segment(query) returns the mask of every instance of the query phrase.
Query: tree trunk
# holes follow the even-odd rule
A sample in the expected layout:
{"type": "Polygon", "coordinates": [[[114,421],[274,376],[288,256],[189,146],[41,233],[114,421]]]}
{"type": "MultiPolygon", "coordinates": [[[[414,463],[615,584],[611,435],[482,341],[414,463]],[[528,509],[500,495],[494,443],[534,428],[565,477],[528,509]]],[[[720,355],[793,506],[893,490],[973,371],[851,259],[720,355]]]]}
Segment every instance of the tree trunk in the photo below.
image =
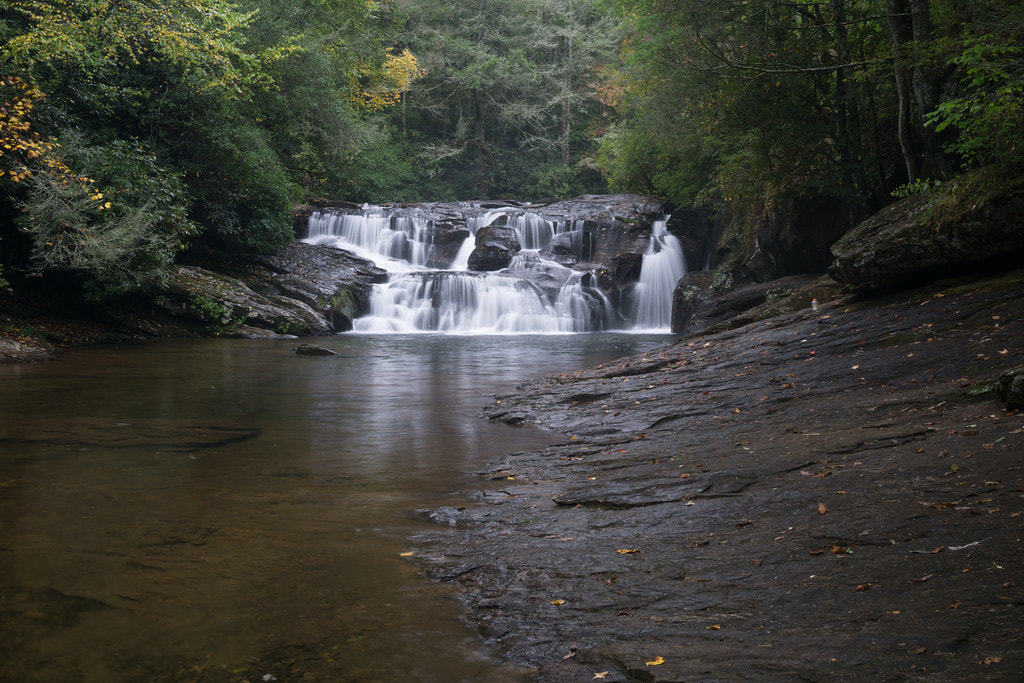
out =
{"type": "Polygon", "coordinates": [[[473,168],[474,188],[478,199],[485,199],[489,190],[487,178],[485,139],[486,128],[484,100],[483,94],[479,89],[472,93],[472,100],[474,115],[474,164],[473,168]]]}
{"type": "MultiPolygon", "coordinates": [[[[924,145],[924,149],[927,167],[924,171],[936,179],[951,176],[952,169],[942,150],[936,135],[932,129],[925,124],[925,116],[938,106],[940,97],[940,72],[936,69],[917,64],[912,68],[911,81],[916,107],[915,122],[924,145]]],[[[933,29],[930,14],[929,0],[911,0],[911,22],[914,39],[919,45],[932,40],[933,29]]]]}
{"type": "Polygon", "coordinates": [[[848,34],[846,27],[848,0],[831,0],[835,33],[835,42],[836,58],[839,65],[835,77],[837,111],[837,138],[841,163],[843,167],[842,176],[844,183],[859,203],[863,203],[856,170],[861,155],[860,122],[858,111],[851,84],[851,67],[847,66],[851,63],[848,34]]]}
{"type": "Polygon", "coordinates": [[[912,182],[920,178],[920,162],[910,137],[910,100],[909,73],[903,53],[905,44],[911,37],[911,33],[908,29],[908,17],[907,0],[886,0],[886,7],[893,51],[894,72],[898,102],[898,137],[907,172],[908,182],[912,182]]]}
{"type": "Polygon", "coordinates": [[[563,71],[562,75],[561,112],[561,129],[560,133],[561,159],[563,165],[568,164],[569,158],[569,141],[571,125],[570,114],[570,101],[571,93],[570,89],[571,51],[570,40],[568,36],[564,36],[561,40],[561,54],[563,71]]]}

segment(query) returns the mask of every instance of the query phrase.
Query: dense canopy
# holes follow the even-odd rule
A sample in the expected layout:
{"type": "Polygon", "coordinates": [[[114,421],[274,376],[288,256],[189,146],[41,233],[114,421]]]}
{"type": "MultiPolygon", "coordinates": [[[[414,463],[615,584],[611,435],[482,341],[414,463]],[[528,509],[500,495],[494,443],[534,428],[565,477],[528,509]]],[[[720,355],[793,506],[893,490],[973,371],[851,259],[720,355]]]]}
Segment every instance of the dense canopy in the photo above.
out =
{"type": "Polygon", "coordinates": [[[751,3],[743,0],[319,0],[282,3],[263,0],[14,0],[0,9],[0,285],[18,288],[32,275],[43,275],[95,297],[158,288],[169,266],[196,248],[271,253],[290,239],[294,205],[316,197],[357,201],[563,196],[606,190],[649,193],[751,224],[809,202],[831,207],[832,219],[849,226],[895,198],[953,180],[980,185],[1020,178],[1024,123],[1024,8],[1014,0],[824,0],[751,3]]]}

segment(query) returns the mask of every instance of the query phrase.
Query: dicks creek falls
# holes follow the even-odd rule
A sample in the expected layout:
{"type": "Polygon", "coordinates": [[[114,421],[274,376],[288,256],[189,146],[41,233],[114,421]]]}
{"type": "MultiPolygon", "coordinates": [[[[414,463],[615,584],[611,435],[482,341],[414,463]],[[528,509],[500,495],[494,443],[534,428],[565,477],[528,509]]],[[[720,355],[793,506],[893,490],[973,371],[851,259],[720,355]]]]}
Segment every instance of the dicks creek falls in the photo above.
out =
{"type": "MultiPolygon", "coordinates": [[[[684,244],[665,229],[669,216],[659,202],[630,197],[594,197],[568,203],[318,207],[309,217],[304,243],[347,250],[383,269],[361,315],[334,327],[351,331],[315,340],[332,356],[299,357],[294,338],[157,340],[73,349],[55,362],[0,366],[0,491],[3,680],[66,681],[397,681],[517,681],[530,677],[477,639],[449,587],[430,582],[412,562],[414,534],[434,525],[422,511],[447,504],[479,485],[474,474],[494,457],[559,441],[558,434],[483,420],[479,409],[525,379],[569,371],[651,349],[669,340],[672,288],[685,271],[684,244]]],[[[700,261],[702,246],[692,243],[689,258],[700,261]]]]}
{"type": "Polygon", "coordinates": [[[648,197],[618,195],[556,200],[370,205],[324,202],[299,210],[294,240],[280,255],[206,259],[182,264],[149,314],[117,342],[65,348],[47,361],[0,364],[0,681],[167,682],[345,681],[520,682],[750,680],[1015,680],[1024,664],[1022,543],[1024,422],[1024,272],[1019,266],[1024,195],[994,199],[940,232],[927,225],[922,196],[900,200],[826,248],[776,234],[737,245],[722,227],[648,197]]]}

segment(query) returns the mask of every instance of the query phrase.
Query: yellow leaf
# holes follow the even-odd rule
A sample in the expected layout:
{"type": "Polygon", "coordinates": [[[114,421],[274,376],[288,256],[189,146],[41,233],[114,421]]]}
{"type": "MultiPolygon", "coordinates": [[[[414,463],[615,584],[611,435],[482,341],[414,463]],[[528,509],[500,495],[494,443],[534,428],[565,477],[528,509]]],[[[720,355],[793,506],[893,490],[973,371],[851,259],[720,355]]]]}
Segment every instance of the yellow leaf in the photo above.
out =
{"type": "Polygon", "coordinates": [[[616,552],[619,554],[629,554],[638,553],[640,549],[618,549],[616,552]]]}
{"type": "Polygon", "coordinates": [[[707,629],[705,630],[721,630],[721,626],[717,624],[709,626],[705,628],[707,629]]]}
{"type": "Polygon", "coordinates": [[[549,604],[552,605],[559,606],[565,604],[566,601],[563,599],[557,599],[550,601],[549,604]]]}
{"type": "Polygon", "coordinates": [[[659,656],[654,659],[646,662],[646,666],[654,666],[663,664],[666,660],[661,656],[659,656]]]}
{"type": "Polygon", "coordinates": [[[406,552],[400,553],[400,557],[409,557],[414,555],[414,551],[410,551],[406,552]]]}

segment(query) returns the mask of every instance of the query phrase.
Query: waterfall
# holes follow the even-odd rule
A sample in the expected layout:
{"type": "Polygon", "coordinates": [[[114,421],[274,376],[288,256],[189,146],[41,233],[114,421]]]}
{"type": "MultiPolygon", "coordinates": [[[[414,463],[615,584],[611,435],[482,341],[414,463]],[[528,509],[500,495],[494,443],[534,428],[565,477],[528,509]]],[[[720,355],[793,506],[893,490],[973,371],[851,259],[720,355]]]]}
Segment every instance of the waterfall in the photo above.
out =
{"type": "Polygon", "coordinates": [[[540,254],[559,233],[568,232],[573,251],[590,256],[593,240],[570,222],[549,221],[533,213],[510,208],[493,209],[466,219],[465,227],[470,233],[446,266],[432,267],[444,259],[435,255],[436,226],[408,209],[391,209],[365,205],[357,213],[341,214],[315,212],[310,216],[307,242],[348,250],[371,260],[391,273],[388,283],[375,286],[368,314],[353,321],[353,331],[364,333],[406,333],[429,332],[480,334],[577,333],[607,330],[615,326],[615,310],[607,296],[593,285],[597,279],[590,273],[566,267],[540,254]],[[494,273],[478,273],[467,270],[477,231],[493,224],[511,228],[522,247],[507,268],[494,273]]]}
{"type": "Polygon", "coordinates": [[[634,329],[653,330],[668,330],[671,326],[672,295],[677,282],[686,272],[686,266],[681,244],[676,237],[667,232],[667,219],[653,222],[650,241],[643,257],[639,281],[633,290],[634,329]]]}

